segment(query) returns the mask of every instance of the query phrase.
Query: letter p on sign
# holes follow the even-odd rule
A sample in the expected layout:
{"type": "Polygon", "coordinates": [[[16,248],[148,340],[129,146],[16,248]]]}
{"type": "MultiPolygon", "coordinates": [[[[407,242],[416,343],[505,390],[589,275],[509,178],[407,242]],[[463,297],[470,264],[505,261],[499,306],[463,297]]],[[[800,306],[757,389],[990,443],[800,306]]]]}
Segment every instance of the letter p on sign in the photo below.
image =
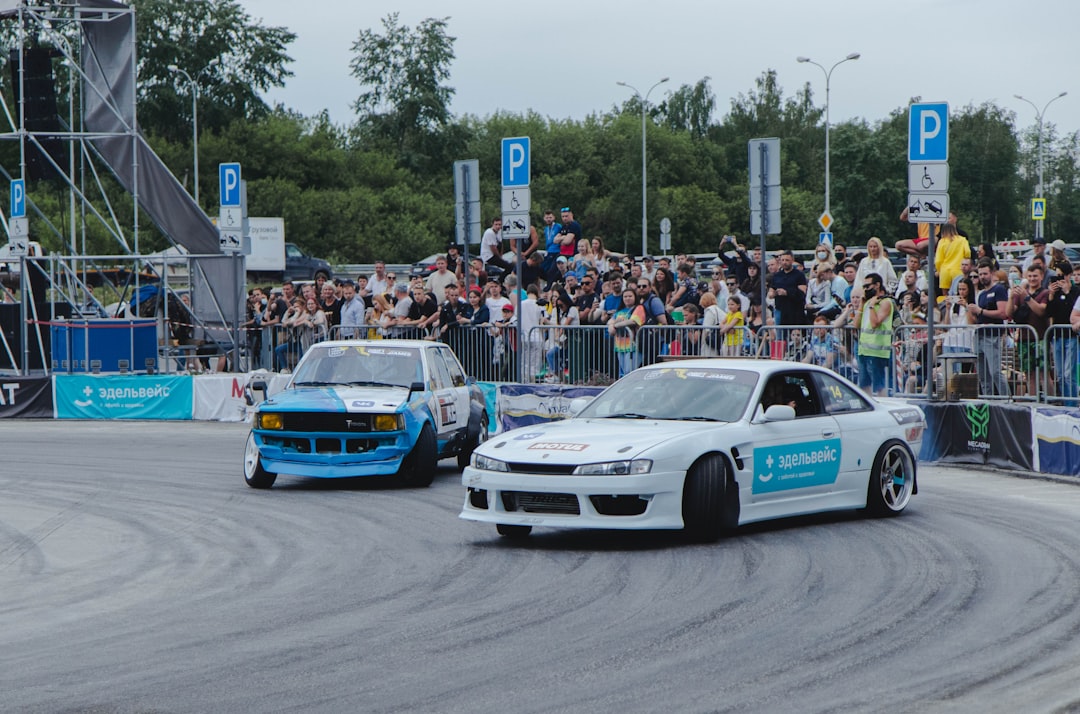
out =
{"type": "Polygon", "coordinates": [[[530,137],[516,137],[514,138],[503,138],[502,143],[502,184],[503,188],[528,186],[530,182],[530,137]]]}
{"type": "Polygon", "coordinates": [[[927,104],[912,104],[910,108],[909,123],[909,162],[948,162],[948,119],[949,109],[947,103],[929,103],[927,104]]]}
{"type": "Polygon", "coordinates": [[[25,217],[26,213],[26,207],[25,184],[23,179],[13,179],[10,185],[10,205],[9,216],[13,218],[18,218],[25,217]]]}
{"type": "Polygon", "coordinates": [[[219,177],[220,205],[226,207],[241,207],[241,165],[237,163],[221,163],[219,167],[219,177]]]}

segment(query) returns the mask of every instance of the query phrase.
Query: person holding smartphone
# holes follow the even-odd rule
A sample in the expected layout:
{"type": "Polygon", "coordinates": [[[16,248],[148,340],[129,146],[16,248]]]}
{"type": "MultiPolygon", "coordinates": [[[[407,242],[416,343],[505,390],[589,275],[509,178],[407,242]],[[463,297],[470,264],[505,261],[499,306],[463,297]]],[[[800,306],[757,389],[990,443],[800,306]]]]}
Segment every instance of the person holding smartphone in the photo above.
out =
{"type": "Polygon", "coordinates": [[[1058,265],[1050,280],[1046,313],[1050,316],[1051,334],[1050,344],[1054,371],[1054,384],[1056,396],[1074,400],[1078,395],[1076,371],[1077,359],[1077,340],[1076,331],[1072,323],[1072,313],[1080,298],[1080,287],[1075,279],[1078,277],[1076,271],[1065,272],[1065,266],[1058,265]]]}

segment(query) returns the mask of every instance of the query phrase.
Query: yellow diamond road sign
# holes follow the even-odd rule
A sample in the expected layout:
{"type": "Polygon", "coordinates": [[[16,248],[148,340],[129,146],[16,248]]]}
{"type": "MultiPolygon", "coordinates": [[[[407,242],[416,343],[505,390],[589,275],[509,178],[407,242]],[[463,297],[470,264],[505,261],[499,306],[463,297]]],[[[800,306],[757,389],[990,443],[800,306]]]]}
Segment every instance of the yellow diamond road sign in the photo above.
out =
{"type": "Polygon", "coordinates": [[[831,215],[827,210],[819,217],[819,223],[824,231],[828,232],[833,222],[833,219],[831,215]]]}

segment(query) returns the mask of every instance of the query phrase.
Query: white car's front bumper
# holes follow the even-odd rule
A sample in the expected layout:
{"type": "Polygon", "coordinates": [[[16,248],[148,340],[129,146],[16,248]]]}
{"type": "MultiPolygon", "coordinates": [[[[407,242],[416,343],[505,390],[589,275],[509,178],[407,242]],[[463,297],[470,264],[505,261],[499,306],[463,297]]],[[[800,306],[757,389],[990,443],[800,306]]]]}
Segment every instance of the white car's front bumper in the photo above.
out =
{"type": "Polygon", "coordinates": [[[578,528],[623,529],[680,529],[684,526],[682,516],[682,495],[685,472],[657,472],[637,475],[601,476],[547,475],[482,471],[470,466],[463,471],[462,481],[466,488],[465,502],[459,517],[464,519],[497,524],[578,528]]]}

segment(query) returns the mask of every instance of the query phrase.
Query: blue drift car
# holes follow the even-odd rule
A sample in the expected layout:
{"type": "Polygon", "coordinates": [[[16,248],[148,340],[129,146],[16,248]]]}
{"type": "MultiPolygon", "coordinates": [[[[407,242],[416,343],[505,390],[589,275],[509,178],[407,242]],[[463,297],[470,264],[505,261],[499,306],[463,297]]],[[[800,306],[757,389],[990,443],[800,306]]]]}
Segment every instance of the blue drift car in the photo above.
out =
{"type": "Polygon", "coordinates": [[[320,343],[311,347],[298,364],[288,386],[258,406],[245,449],[244,474],[246,483],[253,488],[270,488],[279,474],[321,478],[345,478],[361,476],[395,476],[403,486],[427,487],[432,483],[438,459],[456,455],[461,468],[467,465],[474,449],[487,438],[489,420],[482,391],[465,373],[452,351],[443,343],[411,340],[351,340],[320,343]]]}

